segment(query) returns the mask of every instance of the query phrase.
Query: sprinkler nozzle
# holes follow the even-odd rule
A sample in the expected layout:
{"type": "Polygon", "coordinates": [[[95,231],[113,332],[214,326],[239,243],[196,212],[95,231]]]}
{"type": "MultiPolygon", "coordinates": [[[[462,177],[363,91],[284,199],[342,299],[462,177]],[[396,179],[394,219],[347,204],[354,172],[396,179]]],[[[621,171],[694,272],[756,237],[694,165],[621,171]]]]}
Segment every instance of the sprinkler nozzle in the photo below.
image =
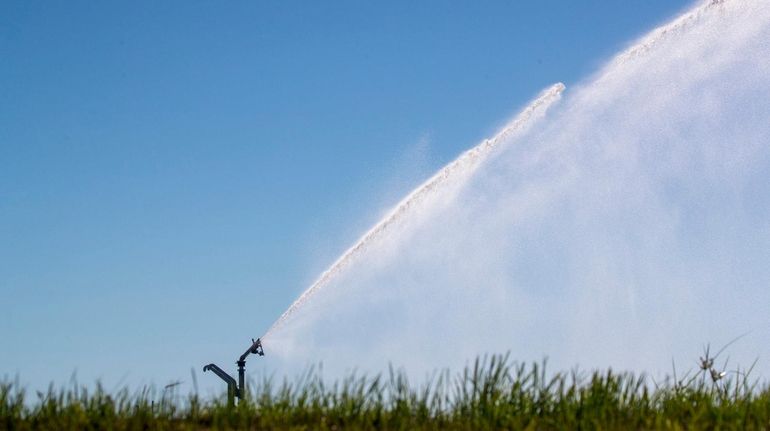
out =
{"type": "Polygon", "coordinates": [[[264,353],[261,341],[258,337],[256,340],[252,339],[252,342],[251,353],[255,354],[259,356],[264,356],[264,353]]]}
{"type": "Polygon", "coordinates": [[[260,356],[264,356],[264,352],[262,346],[261,341],[258,337],[256,340],[252,339],[252,343],[250,347],[240,356],[239,361],[245,361],[246,357],[250,354],[254,354],[260,356]]]}

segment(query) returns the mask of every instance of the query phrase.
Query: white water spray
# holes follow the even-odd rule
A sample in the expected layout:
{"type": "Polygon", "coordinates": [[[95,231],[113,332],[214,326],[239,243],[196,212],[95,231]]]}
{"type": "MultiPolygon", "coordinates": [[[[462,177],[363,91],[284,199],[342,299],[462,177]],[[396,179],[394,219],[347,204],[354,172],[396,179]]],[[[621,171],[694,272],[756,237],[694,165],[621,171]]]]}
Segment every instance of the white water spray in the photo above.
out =
{"type": "Polygon", "coordinates": [[[770,318],[766,308],[770,301],[770,72],[770,10],[764,0],[707,1],[647,35],[610,61],[594,78],[577,86],[541,121],[492,142],[498,150],[488,152],[486,142],[477,147],[484,156],[483,170],[471,162],[473,175],[449,175],[463,183],[458,192],[446,193],[446,187],[427,188],[420,199],[441,196],[439,206],[422,205],[414,212],[414,191],[316,281],[269,330],[272,351],[286,373],[318,360],[342,374],[349,367],[378,371],[390,361],[412,373],[461,364],[481,353],[510,351],[519,360],[540,360],[547,355],[555,369],[604,367],[666,373],[674,357],[678,368],[689,368],[705,343],[720,344],[748,331],[753,331],[730,348],[731,364],[747,366],[759,357],[755,372],[770,372],[770,318]],[[385,223],[394,216],[403,224],[418,218],[407,230],[385,223]]]}
{"type": "Polygon", "coordinates": [[[394,223],[408,214],[409,210],[420,203],[427,196],[443,185],[449,179],[461,173],[465,175],[471,174],[496,146],[515,133],[524,131],[533,119],[539,118],[560,96],[565,87],[562,83],[556,83],[544,91],[521,112],[495,135],[479,144],[461,155],[411,192],[403,199],[384,217],[368,231],[351,247],[346,251],[307,289],[300,296],[280,317],[271,327],[262,338],[268,343],[272,332],[281,327],[284,322],[324,287],[338,274],[352,263],[359,254],[363,253],[372,242],[387,232],[388,228],[394,223]]]}
{"type": "Polygon", "coordinates": [[[638,56],[643,55],[653,49],[658,43],[666,38],[680,34],[693,26],[697,25],[707,14],[717,12],[726,0],[706,0],[699,6],[668,23],[653,30],[647,35],[617,56],[609,65],[606,69],[611,70],[620,65],[638,56]]]}

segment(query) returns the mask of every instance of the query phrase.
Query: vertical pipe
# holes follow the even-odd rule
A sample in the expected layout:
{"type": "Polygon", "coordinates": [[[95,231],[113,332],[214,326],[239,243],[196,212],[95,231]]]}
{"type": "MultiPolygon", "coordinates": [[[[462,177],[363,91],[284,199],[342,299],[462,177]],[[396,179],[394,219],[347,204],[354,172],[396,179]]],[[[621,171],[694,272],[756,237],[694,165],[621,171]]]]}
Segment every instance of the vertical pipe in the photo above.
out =
{"type": "Polygon", "coordinates": [[[238,360],[237,363],[238,366],[239,382],[238,381],[239,386],[237,391],[237,395],[239,399],[239,402],[243,400],[245,395],[245,360],[238,360]]]}
{"type": "Polygon", "coordinates": [[[237,391],[237,387],[236,389],[233,385],[228,384],[228,407],[232,408],[234,405],[234,399],[235,391],[237,391]]]}

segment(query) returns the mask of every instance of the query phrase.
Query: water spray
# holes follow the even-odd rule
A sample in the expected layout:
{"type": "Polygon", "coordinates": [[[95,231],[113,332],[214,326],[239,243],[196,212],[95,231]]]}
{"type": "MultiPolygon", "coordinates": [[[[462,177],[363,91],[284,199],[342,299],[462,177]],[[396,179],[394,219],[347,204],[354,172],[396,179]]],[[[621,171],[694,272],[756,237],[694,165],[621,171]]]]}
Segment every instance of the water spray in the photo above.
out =
{"type": "Polygon", "coordinates": [[[472,173],[493,150],[512,135],[526,129],[536,119],[543,115],[548,108],[559,100],[565,88],[563,83],[559,82],[547,88],[533,101],[495,135],[463,153],[411,192],[352,246],[346,251],[326,270],[322,273],[316,281],[301,294],[267,331],[263,338],[268,337],[283,324],[314,295],[324,287],[368,248],[370,244],[386,234],[390,228],[429,196],[455,176],[472,173]]]}
{"type": "Polygon", "coordinates": [[[212,371],[224,381],[228,384],[228,401],[229,405],[233,405],[235,396],[241,401],[245,395],[245,359],[250,354],[255,354],[259,356],[264,356],[264,352],[262,346],[260,338],[255,339],[257,340],[252,339],[252,344],[239,358],[236,362],[238,366],[238,382],[236,383],[235,379],[215,364],[211,363],[203,367],[203,372],[212,371]]]}

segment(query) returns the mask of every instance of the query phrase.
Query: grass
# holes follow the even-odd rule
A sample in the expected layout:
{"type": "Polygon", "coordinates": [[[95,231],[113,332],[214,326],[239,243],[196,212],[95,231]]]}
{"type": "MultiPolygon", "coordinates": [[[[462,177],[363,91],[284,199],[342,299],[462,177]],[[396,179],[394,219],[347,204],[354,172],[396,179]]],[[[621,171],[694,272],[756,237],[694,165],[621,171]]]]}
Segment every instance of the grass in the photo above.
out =
{"type": "Polygon", "coordinates": [[[735,372],[722,376],[705,366],[691,376],[658,383],[628,373],[602,372],[587,373],[573,372],[549,375],[541,364],[516,364],[507,355],[478,358],[474,365],[457,374],[439,373],[427,384],[411,386],[404,374],[393,370],[389,374],[373,377],[350,377],[332,384],[327,383],[311,369],[292,382],[286,381],[279,384],[266,380],[252,386],[249,397],[235,407],[228,406],[224,397],[204,401],[196,395],[183,396],[171,390],[161,391],[146,389],[134,394],[125,389],[109,394],[99,385],[92,391],[79,387],[36,393],[32,400],[18,383],[0,383],[0,430],[147,430],[282,429],[311,430],[371,429],[404,430],[474,430],[497,429],[529,430],[594,429],[770,429],[770,388],[751,383],[747,372],[735,372]]]}

